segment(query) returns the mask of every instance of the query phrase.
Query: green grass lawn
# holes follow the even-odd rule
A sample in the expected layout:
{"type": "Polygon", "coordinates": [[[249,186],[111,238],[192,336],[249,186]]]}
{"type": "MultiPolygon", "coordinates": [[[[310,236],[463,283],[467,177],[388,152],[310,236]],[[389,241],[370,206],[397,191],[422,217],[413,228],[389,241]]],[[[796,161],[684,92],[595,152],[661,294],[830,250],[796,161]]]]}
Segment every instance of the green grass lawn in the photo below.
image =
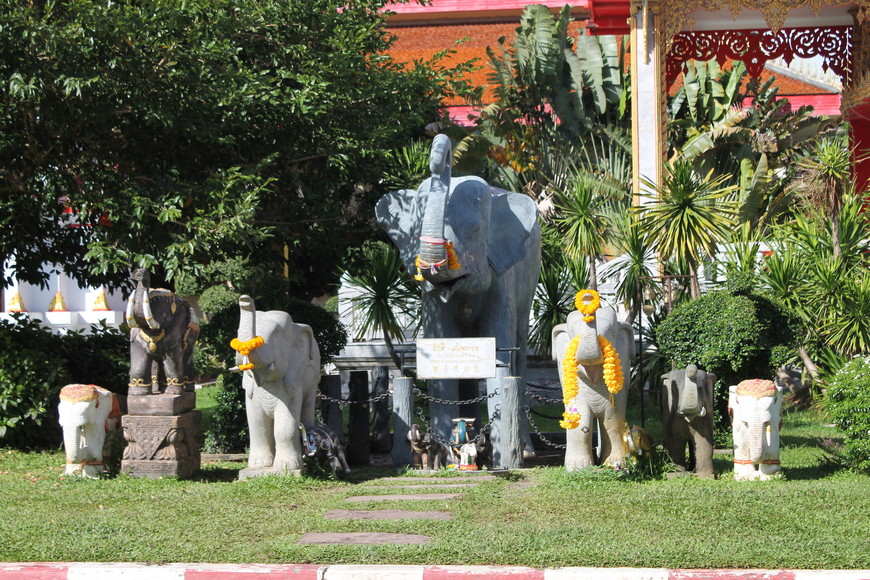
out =
{"type": "Polygon", "coordinates": [[[568,474],[560,467],[532,469],[467,490],[461,500],[416,502],[410,508],[403,502],[344,503],[345,497],[378,493],[366,485],[397,472],[391,468],[359,468],[347,482],[271,477],[235,482],[240,463],[207,464],[193,481],[134,479],[124,476],[111,480],[83,480],[61,476],[64,459],[61,453],[26,453],[0,448],[0,561],[258,562],[267,563],[501,564],[544,567],[571,566],[813,568],[870,568],[870,476],[853,474],[824,463],[815,438],[837,436],[817,411],[803,411],[785,415],[782,458],[785,478],[769,482],[734,482],[728,456],[716,456],[719,479],[706,481],[689,478],[637,482],[613,480],[601,473],[568,474]],[[431,535],[433,543],[422,546],[298,546],[297,539],[306,532],[413,532],[431,535]],[[452,521],[348,521],[323,519],[328,509],[391,509],[450,510],[452,521]]]}

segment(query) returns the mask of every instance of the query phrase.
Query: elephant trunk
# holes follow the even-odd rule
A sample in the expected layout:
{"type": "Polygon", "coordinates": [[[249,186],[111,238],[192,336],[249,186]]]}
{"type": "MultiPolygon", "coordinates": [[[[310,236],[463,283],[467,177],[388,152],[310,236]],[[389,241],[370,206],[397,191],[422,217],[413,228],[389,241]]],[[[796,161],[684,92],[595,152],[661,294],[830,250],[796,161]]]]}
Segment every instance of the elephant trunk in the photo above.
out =
{"type": "Polygon", "coordinates": [[[238,340],[243,341],[250,340],[256,336],[256,310],[254,301],[249,295],[243,295],[239,298],[240,314],[240,320],[238,330],[238,340]]]}
{"type": "Polygon", "coordinates": [[[126,316],[128,325],[132,327],[139,327],[147,324],[148,327],[153,330],[158,330],[160,326],[159,322],[154,319],[150,304],[149,290],[150,280],[150,276],[147,270],[141,269],[137,269],[133,275],[133,279],[137,281],[136,289],[128,300],[128,306],[126,316]]]}
{"type": "Polygon", "coordinates": [[[751,419],[748,427],[748,431],[750,458],[754,463],[758,463],[762,458],[763,451],[765,446],[766,431],[770,421],[770,416],[766,413],[760,413],[751,419]]]}
{"type": "Polygon", "coordinates": [[[581,323],[578,334],[579,338],[578,345],[575,357],[576,362],[581,365],[598,365],[603,363],[604,357],[598,338],[597,326],[595,320],[581,323]]]}
{"type": "Polygon", "coordinates": [[[78,463],[82,461],[83,437],[83,425],[63,425],[63,432],[66,460],[68,464],[74,463],[78,463]]]}
{"type": "MultiPolygon", "coordinates": [[[[449,138],[444,134],[436,136],[433,142],[430,155],[430,167],[432,174],[426,207],[421,226],[420,247],[420,258],[423,267],[434,265],[446,265],[447,255],[445,235],[445,214],[450,182],[452,149],[449,138]]],[[[446,267],[441,271],[447,271],[446,267]]]]}

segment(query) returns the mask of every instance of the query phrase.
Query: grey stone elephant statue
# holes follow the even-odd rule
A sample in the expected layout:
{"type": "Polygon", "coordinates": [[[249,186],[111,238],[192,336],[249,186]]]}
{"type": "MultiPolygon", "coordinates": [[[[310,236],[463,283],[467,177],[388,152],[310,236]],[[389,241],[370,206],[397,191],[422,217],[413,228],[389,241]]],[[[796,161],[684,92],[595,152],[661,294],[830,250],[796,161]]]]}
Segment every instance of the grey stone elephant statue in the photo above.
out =
{"type": "Polygon", "coordinates": [[[660,408],[663,432],[663,444],[677,468],[684,470],[693,470],[699,477],[710,478],[714,477],[713,462],[713,399],[716,376],[691,364],[685,369],[675,369],[661,377],[663,383],[660,395],[660,408]],[[686,460],[687,443],[689,447],[689,461],[686,460]]]}
{"type": "Polygon", "coordinates": [[[193,391],[195,374],[193,360],[195,345],[200,329],[197,317],[189,303],[169,290],[150,288],[150,273],[144,269],[135,269],[131,275],[136,284],[135,291],[129,296],[125,319],[130,328],[130,379],[128,396],[150,395],[155,387],[161,393],[177,395],[193,391]]]}
{"type": "Polygon", "coordinates": [[[237,337],[230,345],[237,351],[235,371],[242,372],[250,440],[248,467],[240,472],[239,479],[245,479],[260,475],[300,475],[303,468],[303,456],[299,424],[310,430],[315,426],[315,401],[321,372],[320,353],[312,330],[308,325],[294,323],[288,313],[281,311],[257,312],[251,296],[244,295],[239,298],[240,320],[237,337]]]}
{"type": "Polygon", "coordinates": [[[586,312],[577,310],[570,312],[565,323],[553,329],[553,356],[558,363],[566,407],[566,470],[571,471],[598,464],[623,465],[626,452],[626,422],[627,388],[630,375],[631,360],[634,354],[634,336],[630,325],[617,320],[615,311],[610,308],[599,308],[600,299],[594,290],[582,290],[577,297],[576,304],[586,312]],[[599,456],[597,462],[593,446],[593,432],[597,425],[601,435],[599,456]],[[616,383],[610,387],[604,377],[612,374],[616,383]],[[605,371],[605,365],[615,365],[619,369],[613,368],[605,371]],[[610,344],[605,350],[601,336],[610,344]],[[612,353],[618,355],[618,365],[612,357],[612,353]]]}
{"type": "MultiPolygon", "coordinates": [[[[536,204],[527,196],[494,188],[478,176],[451,178],[452,148],[447,135],[437,135],[433,141],[430,156],[431,177],[414,190],[394,191],[382,197],[376,205],[376,218],[398,249],[405,266],[416,275],[421,287],[423,335],[428,338],[495,337],[496,347],[517,347],[515,374],[521,377],[525,374],[530,309],[540,270],[541,239],[536,204]]],[[[440,380],[430,382],[430,394],[442,400],[466,400],[478,397],[478,380],[440,380]]],[[[451,417],[476,415],[474,409],[458,409],[453,404],[431,403],[432,429],[442,439],[448,439],[452,429],[451,417]]],[[[487,380],[487,390],[491,395],[500,384],[500,378],[487,380]]],[[[511,352],[499,352],[497,356],[507,367],[511,361],[511,352]]],[[[498,403],[498,396],[489,399],[490,417],[498,403]]],[[[499,368],[503,376],[508,374],[508,368],[499,368]]]]}

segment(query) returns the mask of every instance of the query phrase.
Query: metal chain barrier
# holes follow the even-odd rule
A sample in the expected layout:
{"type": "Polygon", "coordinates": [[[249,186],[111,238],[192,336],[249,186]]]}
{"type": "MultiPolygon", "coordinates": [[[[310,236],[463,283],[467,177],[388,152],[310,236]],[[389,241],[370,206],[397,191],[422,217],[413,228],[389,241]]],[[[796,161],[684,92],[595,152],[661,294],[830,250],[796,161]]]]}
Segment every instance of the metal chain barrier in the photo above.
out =
{"type": "Polygon", "coordinates": [[[333,398],[321,393],[318,395],[321,400],[342,405],[364,404],[371,403],[375,403],[385,399],[391,395],[392,391],[388,390],[380,395],[364,400],[355,401],[333,398]]]}
{"type": "Polygon", "coordinates": [[[452,405],[463,405],[479,403],[497,395],[499,391],[496,388],[492,393],[473,399],[454,401],[436,398],[424,393],[418,388],[414,387],[413,391],[415,395],[427,401],[436,403],[452,405]]]}
{"type": "Polygon", "coordinates": [[[525,394],[526,396],[539,402],[548,404],[553,403],[563,403],[563,399],[561,398],[556,399],[542,396],[532,392],[530,389],[526,389],[525,394]]]}
{"type": "Polygon", "coordinates": [[[530,425],[532,429],[538,436],[547,446],[559,449],[566,449],[567,445],[557,444],[551,441],[544,436],[534,421],[531,416],[531,412],[530,407],[526,406],[524,408],[530,425]]]}
{"type": "Polygon", "coordinates": [[[533,387],[542,390],[562,391],[562,389],[561,385],[559,386],[551,386],[547,384],[537,384],[533,387]]]}
{"type": "MultiPolygon", "coordinates": [[[[435,433],[425,416],[422,408],[417,407],[416,412],[417,415],[425,427],[427,432],[432,434],[432,437],[438,442],[449,447],[453,445],[453,443],[445,440],[435,433]]],[[[479,429],[478,433],[489,431],[493,422],[500,411],[500,405],[496,405],[492,414],[489,418],[486,424],[479,429]]],[[[499,389],[495,389],[491,394],[472,401],[479,402],[485,399],[490,398],[499,393],[499,389]]],[[[464,404],[467,402],[459,401],[447,401],[447,404],[464,404]]]]}

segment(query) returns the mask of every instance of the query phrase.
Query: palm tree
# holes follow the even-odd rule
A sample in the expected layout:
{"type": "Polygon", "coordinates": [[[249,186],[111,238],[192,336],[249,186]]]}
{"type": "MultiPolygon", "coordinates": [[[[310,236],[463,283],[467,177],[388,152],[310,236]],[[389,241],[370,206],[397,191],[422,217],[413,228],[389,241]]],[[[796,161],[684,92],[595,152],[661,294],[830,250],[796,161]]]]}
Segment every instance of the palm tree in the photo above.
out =
{"type": "Polygon", "coordinates": [[[640,311],[642,305],[639,301],[639,291],[651,287],[650,280],[655,274],[655,246],[652,240],[642,232],[637,215],[626,212],[615,215],[613,247],[617,256],[606,265],[602,272],[602,280],[617,279],[615,297],[630,308],[627,322],[633,324],[640,311]]]}
{"type": "Polygon", "coordinates": [[[363,335],[369,332],[382,332],[387,349],[396,368],[403,369],[392,339],[404,337],[404,329],[399,319],[402,314],[413,320],[420,320],[419,311],[420,301],[418,288],[405,269],[396,247],[382,242],[378,242],[363,249],[364,260],[357,272],[346,274],[346,279],[361,292],[351,300],[356,312],[363,315],[359,333],[363,335]]]}
{"type": "Polygon", "coordinates": [[[588,259],[590,287],[597,290],[597,280],[596,259],[603,255],[605,248],[612,237],[611,223],[613,214],[613,198],[601,193],[601,183],[590,176],[581,174],[575,178],[567,191],[560,195],[556,202],[557,217],[553,220],[563,236],[566,255],[572,260],[588,259]]]}
{"type": "Polygon", "coordinates": [[[798,165],[802,171],[802,177],[795,182],[795,189],[804,194],[811,204],[824,210],[828,214],[832,237],[833,255],[838,259],[842,254],[840,224],[840,215],[843,204],[843,198],[850,185],[852,162],[850,150],[847,145],[845,135],[841,134],[837,137],[824,139],[817,141],[809,154],[799,161],[798,165]]]}
{"type": "Polygon", "coordinates": [[[673,164],[665,164],[666,174],[659,185],[643,179],[644,186],[652,192],[655,200],[633,210],[639,214],[640,231],[655,241],[661,258],[666,261],[674,258],[687,266],[691,277],[691,294],[693,299],[700,297],[700,287],[698,281],[698,263],[706,256],[714,255],[718,244],[727,239],[734,225],[737,212],[736,201],[727,199],[735,190],[734,186],[725,185],[726,176],[714,177],[712,171],[703,176],[696,173],[689,161],[679,160],[673,164]]]}

